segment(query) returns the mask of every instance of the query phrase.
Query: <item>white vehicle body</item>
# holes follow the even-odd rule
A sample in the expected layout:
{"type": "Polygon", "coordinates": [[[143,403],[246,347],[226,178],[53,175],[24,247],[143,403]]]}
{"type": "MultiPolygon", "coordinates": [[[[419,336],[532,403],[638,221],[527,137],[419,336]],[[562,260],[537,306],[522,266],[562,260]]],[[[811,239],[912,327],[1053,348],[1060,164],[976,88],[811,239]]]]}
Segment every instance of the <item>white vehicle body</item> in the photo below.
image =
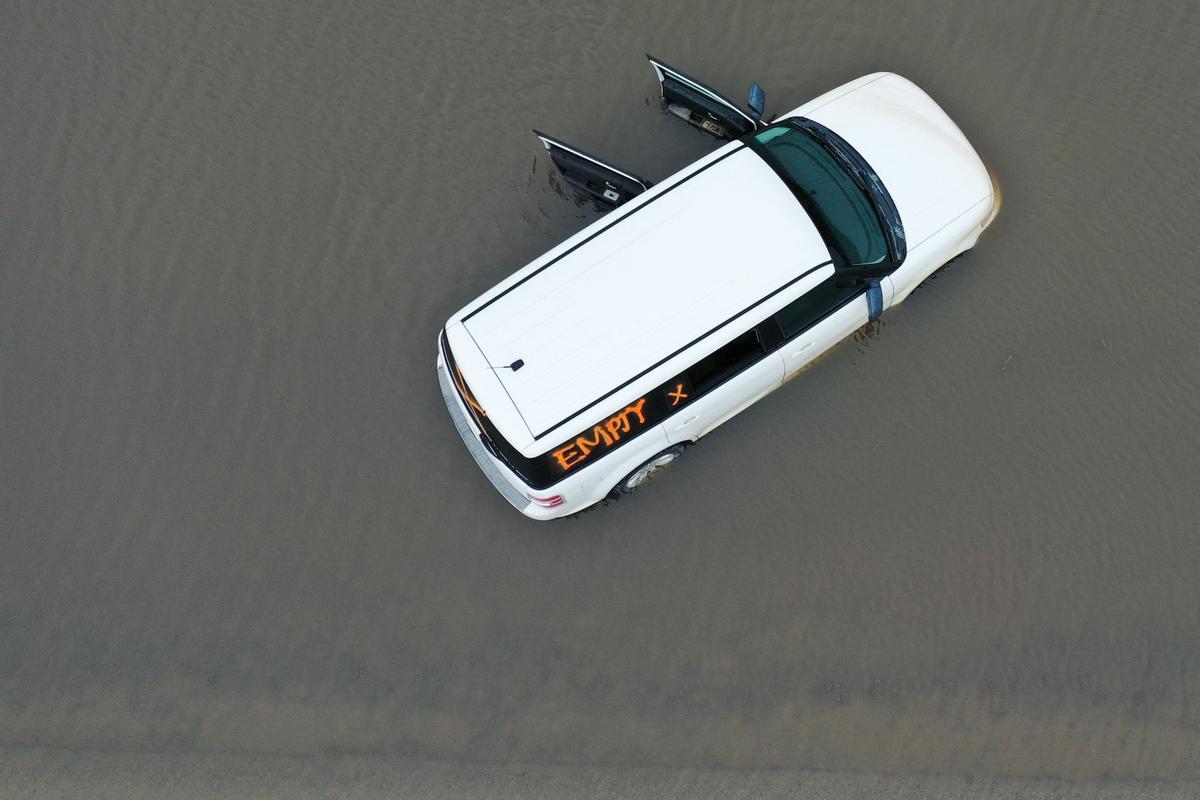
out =
{"type": "MultiPolygon", "coordinates": [[[[816,122],[848,143],[881,182],[899,217],[884,274],[858,276],[784,174],[762,154],[772,138],[760,128],[756,141],[734,140],[653,187],[633,197],[452,315],[439,340],[437,367],[444,398],[463,440],[498,490],[527,517],[546,519],[572,514],[597,502],[664,450],[696,440],[774,389],[877,314],[900,301],[944,263],[971,247],[996,214],[998,200],[986,168],[955,124],[921,89],[898,75],[879,73],[858,79],[780,116],[766,130],[816,122]],[[819,298],[828,296],[837,304],[822,312],[819,298]]],[[[712,91],[678,73],[688,86],[712,91]]]]}

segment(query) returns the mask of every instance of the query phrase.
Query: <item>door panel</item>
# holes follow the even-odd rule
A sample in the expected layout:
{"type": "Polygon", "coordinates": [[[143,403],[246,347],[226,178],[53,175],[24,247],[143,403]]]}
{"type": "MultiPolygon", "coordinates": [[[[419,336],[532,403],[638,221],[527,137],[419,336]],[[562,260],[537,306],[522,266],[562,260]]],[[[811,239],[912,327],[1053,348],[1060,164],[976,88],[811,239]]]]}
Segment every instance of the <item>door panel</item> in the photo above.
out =
{"type": "Polygon", "coordinates": [[[597,202],[609,207],[614,208],[641,194],[652,186],[650,182],[557,139],[535,130],[534,132],[542,142],[556,167],[574,188],[597,202]]]}
{"type": "Polygon", "coordinates": [[[795,375],[820,355],[867,323],[868,319],[868,308],[866,295],[862,292],[844,305],[790,340],[784,342],[780,350],[783,355],[786,379],[795,375]]]}
{"type": "Polygon", "coordinates": [[[776,352],[767,355],[741,372],[690,403],[675,415],[667,419],[662,426],[667,438],[673,443],[685,442],[698,438],[716,427],[782,384],[784,370],[781,356],[776,352]]]}
{"type": "Polygon", "coordinates": [[[748,113],[709,87],[648,54],[646,54],[660,83],[660,89],[664,106],[667,111],[720,139],[734,139],[758,128],[760,124],[748,113]]]}

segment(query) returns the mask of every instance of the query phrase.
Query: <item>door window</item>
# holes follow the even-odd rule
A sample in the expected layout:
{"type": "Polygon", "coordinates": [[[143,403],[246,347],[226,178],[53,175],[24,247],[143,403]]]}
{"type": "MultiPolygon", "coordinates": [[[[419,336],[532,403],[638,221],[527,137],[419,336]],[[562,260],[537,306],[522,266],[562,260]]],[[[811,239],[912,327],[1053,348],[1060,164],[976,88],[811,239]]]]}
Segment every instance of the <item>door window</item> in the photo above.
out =
{"type": "Polygon", "coordinates": [[[664,108],[668,112],[721,139],[731,139],[756,129],[760,126],[755,117],[750,116],[737,105],[705,85],[656,58],[646,54],[659,80],[664,108]]]}
{"type": "Polygon", "coordinates": [[[687,371],[693,390],[697,395],[702,394],[765,355],[765,351],[756,332],[753,328],[699,361],[687,371]]]}
{"type": "Polygon", "coordinates": [[[822,283],[779,311],[774,317],[786,341],[807,329],[854,297],[863,292],[865,288],[861,282],[855,281],[849,286],[838,287],[839,278],[835,275],[822,283]]]}

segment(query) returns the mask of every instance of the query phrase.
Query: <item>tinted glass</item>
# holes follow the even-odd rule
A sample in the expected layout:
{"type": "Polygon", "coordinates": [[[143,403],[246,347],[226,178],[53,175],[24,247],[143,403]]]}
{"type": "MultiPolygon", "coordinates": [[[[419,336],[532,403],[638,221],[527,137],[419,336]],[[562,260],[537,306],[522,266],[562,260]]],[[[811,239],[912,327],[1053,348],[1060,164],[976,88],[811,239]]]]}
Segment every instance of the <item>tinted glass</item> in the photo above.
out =
{"type": "Polygon", "coordinates": [[[754,330],[751,330],[697,362],[687,373],[694,391],[698,394],[706,391],[764,355],[764,351],[754,330]]]}
{"type": "Polygon", "coordinates": [[[781,125],[758,134],[754,139],[764,146],[775,165],[789,177],[796,189],[807,197],[810,209],[834,238],[833,243],[849,264],[862,266],[882,263],[888,256],[886,241],[872,201],[834,157],[815,139],[803,130],[781,125]]]}
{"type": "Polygon", "coordinates": [[[775,317],[785,339],[793,337],[809,327],[856,295],[864,292],[864,287],[856,282],[848,287],[838,288],[836,277],[831,277],[778,312],[775,317]]]}

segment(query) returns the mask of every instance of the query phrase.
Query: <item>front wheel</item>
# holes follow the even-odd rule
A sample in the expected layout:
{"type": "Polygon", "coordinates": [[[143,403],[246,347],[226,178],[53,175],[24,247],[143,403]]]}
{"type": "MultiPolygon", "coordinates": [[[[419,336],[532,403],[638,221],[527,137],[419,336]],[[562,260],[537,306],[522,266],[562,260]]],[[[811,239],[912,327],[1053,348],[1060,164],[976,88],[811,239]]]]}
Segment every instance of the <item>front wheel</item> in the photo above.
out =
{"type": "Polygon", "coordinates": [[[681,455],[684,449],[681,444],[664,449],[631,472],[614,487],[613,494],[619,496],[629,494],[649,482],[655,477],[660,474],[681,455]]]}
{"type": "Polygon", "coordinates": [[[970,251],[970,248],[959,253],[940,266],[922,280],[915,288],[921,288],[929,284],[945,270],[953,264],[964,255],[970,251]]]}

